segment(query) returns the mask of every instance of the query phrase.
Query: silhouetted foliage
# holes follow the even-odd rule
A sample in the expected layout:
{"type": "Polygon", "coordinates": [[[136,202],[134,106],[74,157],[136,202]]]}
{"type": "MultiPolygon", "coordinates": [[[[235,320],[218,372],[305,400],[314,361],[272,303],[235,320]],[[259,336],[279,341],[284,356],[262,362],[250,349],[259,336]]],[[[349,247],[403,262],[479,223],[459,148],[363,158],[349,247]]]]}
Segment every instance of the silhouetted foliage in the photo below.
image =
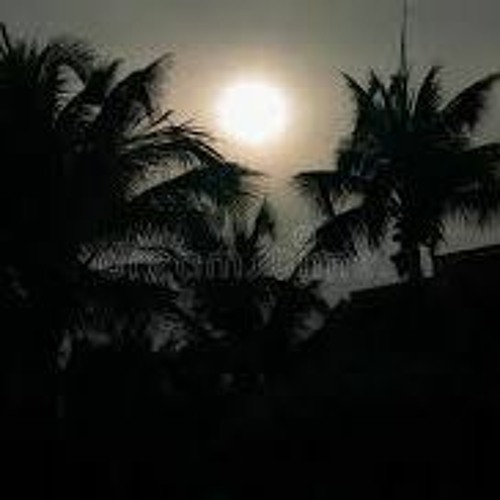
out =
{"type": "Polygon", "coordinates": [[[376,249],[392,234],[400,249],[394,260],[402,277],[421,280],[420,250],[434,251],[445,239],[445,224],[450,216],[488,224],[500,207],[499,144],[476,145],[473,135],[487,106],[487,98],[500,75],[487,76],[443,104],[438,68],[431,68],[418,88],[412,89],[403,29],[400,67],[387,83],[372,72],[366,88],[345,74],[356,108],[354,130],[341,146],[335,171],[301,173],[296,180],[327,220],[314,235],[311,251],[285,278],[276,273],[277,220],[269,200],[261,192],[258,173],[224,159],[213,147],[210,136],[188,123],[176,123],[172,110],[163,110],[163,82],[172,57],[165,56],[130,74],[121,74],[119,62],[102,60],[88,44],[66,36],[41,45],[13,37],[0,25],[0,154],[4,165],[0,196],[0,323],[0,431],[9,461],[3,471],[19,491],[27,483],[49,486],[48,498],[253,498],[263,495],[282,498],[481,498],[484,479],[473,463],[498,447],[498,351],[496,306],[499,278],[489,265],[447,269],[416,287],[393,286],[355,293],[331,311],[318,283],[305,274],[309,258],[326,249],[341,261],[357,256],[363,242],[376,249]],[[301,322],[315,312],[328,319],[313,336],[300,338],[301,322]]]}
{"type": "Polygon", "coordinates": [[[372,248],[377,248],[391,235],[400,248],[394,258],[399,275],[414,281],[422,278],[421,249],[426,248],[433,254],[439,244],[445,241],[445,223],[452,217],[476,221],[482,225],[490,221],[500,207],[500,186],[499,181],[500,143],[476,145],[473,136],[487,107],[487,99],[500,74],[492,74],[472,84],[448,102],[443,104],[443,93],[437,66],[430,69],[419,87],[413,90],[407,62],[405,36],[404,32],[400,68],[386,82],[372,71],[365,87],[348,75],[344,75],[355,105],[354,130],[339,148],[335,171],[304,172],[296,178],[298,186],[315,201],[326,221],[315,233],[315,248],[327,250],[343,261],[357,256],[360,241],[368,244],[372,248]]]}
{"type": "MultiPolygon", "coordinates": [[[[56,378],[58,350],[69,315],[89,289],[98,287],[102,296],[107,286],[99,285],[105,277],[95,274],[94,260],[106,249],[110,255],[120,241],[125,251],[118,257],[134,259],[138,239],[154,238],[160,227],[175,230],[182,226],[176,218],[182,204],[193,219],[202,213],[199,207],[195,215],[188,207],[196,207],[199,199],[207,199],[222,209],[233,209],[243,192],[247,170],[229,163],[211,146],[209,136],[188,124],[175,124],[171,110],[164,111],[162,86],[171,58],[164,56],[143,68],[123,76],[118,74],[119,63],[103,61],[87,43],[68,37],[54,39],[44,45],[11,37],[2,25],[0,45],[0,149],[5,167],[0,198],[2,227],[0,267],[6,282],[2,290],[14,304],[9,313],[17,322],[17,339],[13,341],[15,357],[20,362],[29,350],[39,360],[37,369],[47,372],[49,378],[56,378]],[[165,197],[177,204],[171,212],[139,201],[160,185],[165,197]]],[[[44,393],[52,395],[57,384],[53,381],[44,393]]]]}

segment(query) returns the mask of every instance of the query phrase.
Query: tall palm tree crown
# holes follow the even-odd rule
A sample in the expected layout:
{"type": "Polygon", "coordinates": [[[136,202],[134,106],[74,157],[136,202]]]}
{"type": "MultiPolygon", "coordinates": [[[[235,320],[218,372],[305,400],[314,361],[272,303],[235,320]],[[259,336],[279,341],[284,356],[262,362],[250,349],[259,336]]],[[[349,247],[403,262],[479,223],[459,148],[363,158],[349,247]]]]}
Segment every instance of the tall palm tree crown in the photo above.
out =
{"type": "Polygon", "coordinates": [[[400,276],[412,280],[422,278],[421,249],[428,249],[433,254],[438,244],[445,242],[445,222],[450,217],[478,220],[481,224],[488,222],[500,207],[500,186],[498,173],[500,164],[500,143],[476,145],[474,135],[487,107],[487,100],[494,86],[500,79],[500,73],[491,74],[472,84],[449,101],[444,103],[439,67],[431,67],[419,87],[413,89],[406,55],[406,21],[402,36],[400,66],[387,83],[374,72],[370,73],[368,84],[364,86],[349,75],[343,75],[356,105],[353,133],[340,145],[335,171],[302,172],[296,179],[301,189],[316,201],[327,220],[315,234],[316,247],[329,251],[341,259],[349,259],[359,254],[359,243],[364,242],[377,249],[390,234],[400,247],[393,259],[400,276]],[[351,207],[339,212],[338,205],[349,199],[351,207]]]}
{"type": "Polygon", "coordinates": [[[84,281],[93,286],[93,261],[107,248],[110,259],[118,242],[127,243],[127,258],[131,258],[145,239],[168,238],[166,234],[181,233],[184,240],[195,241],[196,225],[192,222],[209,215],[204,208],[207,204],[220,210],[237,210],[240,197],[250,196],[246,185],[247,169],[228,162],[212,147],[210,137],[190,124],[174,122],[172,110],[164,108],[165,75],[171,64],[171,57],[167,55],[140,69],[121,76],[119,61],[104,61],[84,42],[68,37],[53,39],[43,45],[11,37],[2,24],[0,31],[0,148],[4,167],[0,197],[2,232],[0,236],[0,270],[2,293],[24,303],[37,313],[31,315],[36,326],[27,327],[37,332],[52,354],[60,340],[63,312],[69,310],[84,281]]]}
{"type": "MultiPolygon", "coordinates": [[[[2,213],[4,248],[12,248],[11,256],[26,254],[27,259],[40,262],[59,261],[74,258],[79,246],[109,231],[109,224],[129,223],[132,216],[131,201],[161,183],[165,192],[181,194],[186,199],[205,195],[215,197],[228,190],[226,184],[230,182],[233,196],[237,198],[245,170],[226,162],[209,143],[209,136],[188,124],[175,124],[172,119],[172,110],[163,110],[163,85],[166,69],[170,67],[171,56],[162,57],[151,64],[124,77],[118,75],[119,61],[103,62],[86,43],[70,38],[59,38],[48,42],[45,46],[13,39],[3,26],[0,47],[0,125],[1,135],[0,144],[5,167],[2,185],[2,213]],[[162,170],[155,183],[144,183],[152,169],[162,170]],[[227,174],[210,176],[210,172],[221,168],[227,174]],[[192,170],[209,170],[201,175],[192,170]]],[[[134,223],[146,223],[147,215],[143,207],[134,211],[134,223]]],[[[229,203],[227,194],[222,203],[229,203]]]]}

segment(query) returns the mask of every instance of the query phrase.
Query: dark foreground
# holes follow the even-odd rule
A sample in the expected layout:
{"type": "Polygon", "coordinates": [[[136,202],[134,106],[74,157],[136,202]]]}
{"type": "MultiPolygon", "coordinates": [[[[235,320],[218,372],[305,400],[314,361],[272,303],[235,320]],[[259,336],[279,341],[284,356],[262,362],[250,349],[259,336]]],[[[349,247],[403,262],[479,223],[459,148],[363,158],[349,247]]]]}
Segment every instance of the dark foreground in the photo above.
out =
{"type": "Polygon", "coordinates": [[[385,297],[364,295],[336,309],[325,330],[284,360],[279,371],[265,383],[232,392],[210,383],[207,374],[182,375],[157,354],[117,352],[110,348],[87,351],[72,363],[64,377],[60,415],[54,425],[44,424],[45,440],[34,429],[28,413],[13,422],[6,418],[2,426],[3,444],[2,489],[9,487],[9,499],[27,495],[58,499],[116,498],[233,499],[278,498],[318,499],[329,498],[431,499],[494,498],[500,493],[497,470],[500,405],[498,347],[495,300],[459,303],[457,297],[434,288],[423,295],[387,291],[385,297]]]}

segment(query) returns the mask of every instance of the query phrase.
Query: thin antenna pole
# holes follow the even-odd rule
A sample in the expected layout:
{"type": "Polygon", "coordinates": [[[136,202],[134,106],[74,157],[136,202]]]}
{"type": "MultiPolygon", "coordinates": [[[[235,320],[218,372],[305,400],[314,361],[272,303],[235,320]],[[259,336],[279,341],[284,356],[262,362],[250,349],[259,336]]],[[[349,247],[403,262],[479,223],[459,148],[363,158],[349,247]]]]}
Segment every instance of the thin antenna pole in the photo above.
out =
{"type": "Polygon", "coordinates": [[[401,33],[400,46],[400,70],[402,74],[407,75],[409,72],[408,54],[407,49],[408,49],[407,44],[409,21],[408,22],[409,11],[408,0],[404,0],[403,7],[403,16],[401,33]]]}

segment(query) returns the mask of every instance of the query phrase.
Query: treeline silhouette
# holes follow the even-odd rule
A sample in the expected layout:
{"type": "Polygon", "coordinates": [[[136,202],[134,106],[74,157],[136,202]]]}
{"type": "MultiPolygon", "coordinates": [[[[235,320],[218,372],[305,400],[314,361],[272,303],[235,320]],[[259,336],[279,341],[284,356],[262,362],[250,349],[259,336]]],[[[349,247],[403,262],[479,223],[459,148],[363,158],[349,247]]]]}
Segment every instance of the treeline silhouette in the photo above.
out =
{"type": "Polygon", "coordinates": [[[260,173],[222,157],[208,134],[164,108],[165,75],[172,63],[169,54],[127,74],[119,61],[104,58],[87,43],[68,36],[41,43],[12,36],[3,24],[0,28],[0,149],[1,155],[0,336],[0,421],[5,464],[0,474],[15,496],[34,493],[52,498],[253,498],[260,496],[291,498],[479,498],[494,481],[494,468],[485,459],[498,442],[498,347],[494,281],[484,288],[441,272],[426,280],[421,266],[424,252],[435,262],[450,219],[459,218],[480,227],[494,223],[500,207],[500,143],[478,144],[475,135],[499,74],[486,76],[444,103],[439,68],[430,68],[420,85],[414,88],[403,28],[400,64],[388,80],[371,72],[366,86],[344,74],[354,102],[353,130],[340,146],[332,171],[304,172],[291,181],[318,209],[318,225],[289,275],[280,277],[273,265],[278,230],[274,210],[263,189],[260,173]],[[390,242],[398,248],[393,257],[402,284],[353,297],[332,309],[308,271],[332,259],[341,264],[390,242]]]}

